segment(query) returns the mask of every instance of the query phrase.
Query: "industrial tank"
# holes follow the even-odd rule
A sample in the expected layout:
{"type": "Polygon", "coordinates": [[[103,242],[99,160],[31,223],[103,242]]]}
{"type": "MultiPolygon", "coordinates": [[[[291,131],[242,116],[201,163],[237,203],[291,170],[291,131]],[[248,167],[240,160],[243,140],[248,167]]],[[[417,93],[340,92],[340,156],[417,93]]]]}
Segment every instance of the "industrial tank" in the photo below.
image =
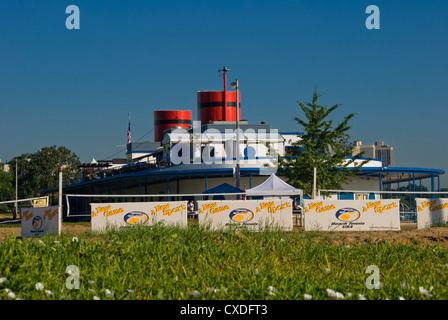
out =
{"type": "Polygon", "coordinates": [[[191,110],[154,110],[154,141],[159,142],[163,141],[163,132],[168,129],[179,126],[183,128],[188,128],[192,126],[192,119],[191,110]]]}
{"type": "MultiPolygon", "coordinates": [[[[213,121],[236,121],[236,91],[227,91],[225,100],[224,97],[224,91],[197,91],[197,110],[198,120],[201,121],[201,124],[205,124],[209,123],[213,121]],[[224,106],[224,101],[227,100],[227,106],[224,106]]],[[[239,105],[240,109],[239,120],[241,119],[241,95],[239,91],[239,105]]]]}

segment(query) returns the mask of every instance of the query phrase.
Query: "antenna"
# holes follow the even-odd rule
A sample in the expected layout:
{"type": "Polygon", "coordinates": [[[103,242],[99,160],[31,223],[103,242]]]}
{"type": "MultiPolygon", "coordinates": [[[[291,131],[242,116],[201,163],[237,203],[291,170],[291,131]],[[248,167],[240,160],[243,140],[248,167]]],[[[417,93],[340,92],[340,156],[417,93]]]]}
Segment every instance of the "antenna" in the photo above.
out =
{"type": "Polygon", "coordinates": [[[218,68],[218,72],[219,72],[223,71],[225,75],[230,69],[229,68],[229,67],[224,66],[221,70],[221,68],[218,68]]]}
{"type": "Polygon", "coordinates": [[[221,69],[222,68],[218,68],[218,70],[219,74],[222,70],[223,73],[224,83],[223,104],[223,117],[222,117],[224,121],[227,121],[227,115],[226,117],[227,112],[226,111],[228,106],[227,105],[227,92],[226,79],[226,75],[229,70],[230,70],[229,67],[225,66],[221,69]]]}

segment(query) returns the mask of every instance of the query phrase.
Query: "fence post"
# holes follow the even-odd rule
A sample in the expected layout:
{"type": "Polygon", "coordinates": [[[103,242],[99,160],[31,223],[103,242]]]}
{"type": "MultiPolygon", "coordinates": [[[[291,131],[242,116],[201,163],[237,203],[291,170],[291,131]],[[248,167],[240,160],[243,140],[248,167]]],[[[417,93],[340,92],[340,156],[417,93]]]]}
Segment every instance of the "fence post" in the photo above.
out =
{"type": "Polygon", "coordinates": [[[58,203],[58,216],[59,214],[58,221],[58,235],[62,234],[61,233],[62,217],[62,189],[63,191],[62,182],[62,168],[59,173],[59,184],[58,203]]]}

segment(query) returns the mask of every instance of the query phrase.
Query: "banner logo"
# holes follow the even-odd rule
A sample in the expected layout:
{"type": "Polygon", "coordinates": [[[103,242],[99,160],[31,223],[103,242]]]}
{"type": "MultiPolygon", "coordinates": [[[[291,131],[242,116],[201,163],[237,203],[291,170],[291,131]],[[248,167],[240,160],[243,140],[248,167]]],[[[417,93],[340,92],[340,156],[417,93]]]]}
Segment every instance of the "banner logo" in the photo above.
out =
{"type": "Polygon", "coordinates": [[[139,223],[143,223],[147,222],[149,218],[147,214],[141,211],[133,211],[128,213],[124,216],[124,220],[126,223],[134,225],[139,223]]]}
{"type": "Polygon", "coordinates": [[[240,209],[236,209],[230,212],[229,216],[232,221],[237,222],[247,222],[253,219],[254,215],[252,211],[248,209],[242,208],[238,208],[240,209]]]}
{"type": "Polygon", "coordinates": [[[339,210],[338,210],[335,215],[338,220],[346,222],[351,222],[357,220],[360,216],[360,212],[357,210],[353,208],[344,208],[339,210]]]}
{"type": "Polygon", "coordinates": [[[42,227],[43,223],[43,221],[41,217],[39,216],[37,216],[33,218],[32,223],[33,229],[38,230],[42,227]]]}

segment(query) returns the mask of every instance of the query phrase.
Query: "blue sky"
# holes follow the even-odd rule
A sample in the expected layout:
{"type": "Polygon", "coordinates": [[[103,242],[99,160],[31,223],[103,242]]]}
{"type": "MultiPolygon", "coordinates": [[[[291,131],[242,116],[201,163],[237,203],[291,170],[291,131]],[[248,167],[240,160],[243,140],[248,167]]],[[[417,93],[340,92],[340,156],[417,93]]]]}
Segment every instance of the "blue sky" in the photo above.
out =
{"type": "Polygon", "coordinates": [[[190,109],[196,119],[196,90],[222,90],[222,81],[217,72],[218,67],[229,66],[228,83],[238,77],[242,96],[242,117],[253,123],[265,121],[281,131],[302,131],[292,117],[302,116],[296,101],[310,101],[314,87],[318,86],[322,104],[343,104],[334,118],[339,121],[345,114],[356,112],[350,133],[352,140],[362,140],[365,145],[381,141],[394,147],[395,166],[423,167],[447,170],[441,179],[442,186],[448,187],[448,149],[446,145],[448,110],[448,58],[448,4],[446,0],[422,1],[341,0],[303,1],[93,1],[77,0],[63,1],[1,0],[0,5],[0,106],[2,118],[0,129],[0,157],[4,162],[23,153],[34,153],[43,146],[62,145],[76,153],[83,162],[124,156],[123,146],[126,142],[127,116],[131,111],[132,139],[153,140],[153,109],[190,109]],[[80,30],[69,30],[65,27],[66,7],[73,4],[80,8],[80,30]],[[380,8],[380,30],[369,30],[365,27],[366,7],[373,4],[380,8]]]}

